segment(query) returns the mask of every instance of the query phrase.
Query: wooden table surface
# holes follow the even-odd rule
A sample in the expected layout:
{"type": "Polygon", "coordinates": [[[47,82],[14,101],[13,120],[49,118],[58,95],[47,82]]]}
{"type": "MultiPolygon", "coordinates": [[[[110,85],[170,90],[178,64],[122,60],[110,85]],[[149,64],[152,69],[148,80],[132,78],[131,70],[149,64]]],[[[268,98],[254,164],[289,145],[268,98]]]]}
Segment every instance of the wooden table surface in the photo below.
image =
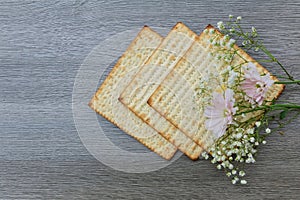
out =
{"type": "MultiPolygon", "coordinates": [[[[183,22],[198,34],[209,23],[215,24],[230,14],[242,16],[245,23],[255,26],[268,47],[296,78],[300,78],[300,42],[300,2],[296,0],[254,1],[245,0],[241,1],[230,0],[226,1],[163,1],[154,0],[148,1],[98,1],[94,0],[46,1],[26,0],[22,1],[12,0],[1,0],[0,5],[0,147],[0,199],[300,199],[300,155],[299,118],[284,128],[284,136],[275,133],[268,139],[268,143],[259,147],[259,155],[256,163],[247,167],[248,176],[248,185],[232,185],[222,171],[218,171],[209,161],[201,160],[194,162],[183,155],[166,166],[151,172],[135,173],[117,170],[95,158],[81,140],[74,120],[73,87],[83,62],[91,53],[93,49],[109,39],[132,30],[139,30],[143,25],[148,25],[163,34],[179,21],[183,22]]],[[[135,153],[148,153],[147,149],[100,117],[96,118],[111,142],[122,149],[135,153]]],[[[300,103],[299,87],[291,86],[286,89],[281,98],[300,103]]],[[[111,155],[111,159],[122,167],[122,162],[118,163],[118,155],[111,155]]],[[[99,65],[107,73],[112,65],[99,65]]],[[[280,69],[270,66],[270,72],[279,73],[280,69]]],[[[101,50],[117,48],[103,45],[101,50]]],[[[116,60],[122,53],[117,54],[116,60]]],[[[115,51],[106,51],[110,54],[115,51]]]]}

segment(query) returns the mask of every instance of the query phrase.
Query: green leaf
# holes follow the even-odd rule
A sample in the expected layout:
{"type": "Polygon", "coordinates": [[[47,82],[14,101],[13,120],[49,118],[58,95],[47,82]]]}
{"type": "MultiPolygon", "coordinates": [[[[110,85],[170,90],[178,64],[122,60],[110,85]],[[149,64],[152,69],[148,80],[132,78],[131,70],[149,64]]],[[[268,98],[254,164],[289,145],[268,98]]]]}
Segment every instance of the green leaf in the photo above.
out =
{"type": "Polygon", "coordinates": [[[284,109],[281,113],[280,111],[280,116],[279,117],[281,120],[285,118],[288,111],[287,108],[285,111],[284,109]]]}

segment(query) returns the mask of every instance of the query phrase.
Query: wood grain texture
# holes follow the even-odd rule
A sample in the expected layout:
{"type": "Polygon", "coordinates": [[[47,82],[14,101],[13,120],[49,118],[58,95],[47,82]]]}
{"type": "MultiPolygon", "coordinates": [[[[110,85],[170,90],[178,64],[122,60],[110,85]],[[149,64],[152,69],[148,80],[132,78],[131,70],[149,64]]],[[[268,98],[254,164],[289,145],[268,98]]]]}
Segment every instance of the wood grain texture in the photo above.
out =
{"type": "MultiPolygon", "coordinates": [[[[299,79],[300,47],[300,4],[298,0],[252,1],[246,0],[241,2],[233,0],[223,1],[181,1],[176,3],[156,0],[146,1],[103,1],[89,0],[51,1],[15,0],[9,1],[3,0],[0,5],[0,148],[0,199],[210,199],[298,199],[300,195],[300,155],[299,118],[284,129],[285,135],[274,134],[269,139],[267,145],[261,146],[257,163],[247,168],[249,186],[232,186],[222,171],[217,171],[211,163],[201,160],[194,162],[183,156],[167,167],[154,172],[142,174],[132,174],[116,171],[104,165],[90,155],[81,142],[76,130],[72,115],[72,91],[76,73],[84,59],[95,45],[119,32],[143,26],[171,28],[178,21],[184,22],[198,34],[209,23],[215,23],[231,14],[244,16],[246,22],[255,26],[268,47],[283,64],[299,79]]],[[[107,133],[115,133],[117,137],[110,136],[113,141],[122,148],[132,151],[148,151],[135,141],[99,117],[99,123],[103,123],[107,133]]],[[[280,99],[290,100],[300,103],[300,92],[298,87],[287,87],[280,99]]],[[[276,67],[267,66],[274,75],[281,71],[276,67]]]]}

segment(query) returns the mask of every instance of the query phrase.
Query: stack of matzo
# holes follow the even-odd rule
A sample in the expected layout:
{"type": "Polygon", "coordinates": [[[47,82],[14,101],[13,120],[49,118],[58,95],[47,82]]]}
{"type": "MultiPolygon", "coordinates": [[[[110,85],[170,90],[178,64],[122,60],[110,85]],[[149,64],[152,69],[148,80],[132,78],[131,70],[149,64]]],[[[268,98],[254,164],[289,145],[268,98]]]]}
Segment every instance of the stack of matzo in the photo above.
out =
{"type": "MultiPolygon", "coordinates": [[[[165,159],[170,159],[178,149],[194,160],[198,158],[202,151],[211,145],[215,140],[212,133],[205,129],[203,112],[199,106],[200,101],[194,98],[199,80],[212,71],[226,67],[224,63],[216,58],[217,55],[212,56],[211,52],[213,48],[209,41],[211,36],[208,31],[205,31],[198,36],[182,23],[178,23],[169,33],[164,40],[147,26],[143,28],[117,63],[104,82],[100,87],[90,102],[90,107],[133,137],[165,159]]],[[[274,85],[268,93],[268,100],[275,98],[282,92],[283,85],[274,85]]],[[[255,62],[254,61],[250,56],[236,46],[235,47],[245,59],[255,62]]],[[[256,62],[259,71],[267,71],[256,62]]],[[[233,62],[240,62],[242,58],[236,58],[233,62]]],[[[211,25],[205,29],[214,29],[211,25]]]]}

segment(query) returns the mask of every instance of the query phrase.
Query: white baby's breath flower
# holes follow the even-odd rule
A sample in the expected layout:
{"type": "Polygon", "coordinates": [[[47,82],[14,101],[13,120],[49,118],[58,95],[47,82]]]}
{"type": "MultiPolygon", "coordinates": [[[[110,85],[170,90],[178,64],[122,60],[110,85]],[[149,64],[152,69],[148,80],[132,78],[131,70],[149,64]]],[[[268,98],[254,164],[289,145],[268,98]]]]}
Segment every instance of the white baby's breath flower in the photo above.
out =
{"type": "Polygon", "coordinates": [[[251,153],[254,154],[258,151],[255,149],[251,149],[251,153]]]}
{"type": "Polygon", "coordinates": [[[234,168],[231,172],[234,176],[237,172],[234,168]]]}
{"type": "Polygon", "coordinates": [[[229,49],[233,47],[236,41],[234,39],[230,39],[227,45],[227,46],[229,49]]]}
{"type": "Polygon", "coordinates": [[[245,172],[244,171],[240,171],[239,174],[239,176],[243,177],[244,175],[245,177],[245,172]]]}
{"type": "Polygon", "coordinates": [[[225,42],[229,41],[230,37],[229,35],[225,35],[224,37],[224,41],[227,41],[225,42]]]}
{"type": "Polygon", "coordinates": [[[266,144],[267,143],[264,139],[262,142],[262,144],[266,144]]]}
{"type": "Polygon", "coordinates": [[[246,46],[248,43],[247,39],[246,41],[245,39],[242,43],[243,46],[246,46]]]}
{"type": "Polygon", "coordinates": [[[245,180],[241,180],[240,183],[243,184],[247,184],[247,181],[245,180]]]}
{"type": "Polygon", "coordinates": [[[224,141],[223,139],[221,142],[222,145],[225,145],[226,143],[225,139],[224,141]]]}
{"type": "Polygon", "coordinates": [[[271,129],[269,128],[268,127],[265,131],[267,132],[265,133],[269,133],[267,134],[271,133],[271,129]]]}
{"type": "Polygon", "coordinates": [[[215,32],[215,30],[214,29],[210,29],[209,32],[210,34],[214,34],[215,32]]]}
{"type": "Polygon", "coordinates": [[[229,17],[231,20],[233,17],[233,15],[230,14],[229,17]]]}
{"type": "Polygon", "coordinates": [[[257,31],[255,27],[252,27],[252,37],[257,37],[258,33],[257,35],[257,31]]]}
{"type": "Polygon", "coordinates": [[[259,121],[255,122],[256,127],[260,127],[261,123],[262,122],[259,121]]]}
{"type": "Polygon", "coordinates": [[[211,153],[212,157],[216,158],[214,157],[216,157],[216,153],[214,152],[211,153]]]}
{"type": "Polygon", "coordinates": [[[232,184],[236,184],[237,182],[234,178],[232,181],[232,184]]]}
{"type": "Polygon", "coordinates": [[[239,16],[237,18],[238,21],[242,20],[242,18],[243,17],[239,16]]]}
{"type": "Polygon", "coordinates": [[[221,21],[220,20],[217,24],[218,28],[221,30],[225,29],[224,23],[221,21]]]}
{"type": "Polygon", "coordinates": [[[233,67],[229,65],[229,67],[228,65],[226,69],[228,70],[226,71],[230,71],[234,68],[233,67]]]}
{"type": "Polygon", "coordinates": [[[259,144],[259,142],[255,142],[255,145],[258,146],[259,144]]]}
{"type": "Polygon", "coordinates": [[[235,84],[235,81],[238,76],[238,73],[237,73],[232,70],[230,70],[229,73],[228,84],[231,86],[235,84]]]}
{"type": "Polygon", "coordinates": [[[225,155],[222,155],[221,160],[224,161],[225,161],[226,157],[225,155]]]}
{"type": "Polygon", "coordinates": [[[232,155],[232,151],[230,149],[226,154],[227,156],[231,156],[232,155]]]}
{"type": "Polygon", "coordinates": [[[220,40],[220,45],[223,46],[225,46],[226,45],[226,41],[223,39],[220,40]]]}
{"type": "Polygon", "coordinates": [[[222,167],[226,168],[226,166],[225,162],[222,162],[221,165],[222,167]]]}
{"type": "Polygon", "coordinates": [[[217,165],[217,169],[219,169],[219,170],[223,167],[220,165],[221,164],[217,165]]]}
{"type": "Polygon", "coordinates": [[[207,152],[204,151],[201,155],[206,161],[209,157],[209,154],[208,156],[207,152]]]}
{"type": "Polygon", "coordinates": [[[254,128],[249,128],[251,129],[247,129],[247,133],[249,134],[253,134],[254,132],[254,128]]]}
{"type": "Polygon", "coordinates": [[[236,137],[234,138],[239,139],[243,136],[242,133],[239,133],[234,136],[236,137]]]}
{"type": "Polygon", "coordinates": [[[224,162],[226,167],[228,167],[230,163],[228,160],[225,160],[224,162]]]}

